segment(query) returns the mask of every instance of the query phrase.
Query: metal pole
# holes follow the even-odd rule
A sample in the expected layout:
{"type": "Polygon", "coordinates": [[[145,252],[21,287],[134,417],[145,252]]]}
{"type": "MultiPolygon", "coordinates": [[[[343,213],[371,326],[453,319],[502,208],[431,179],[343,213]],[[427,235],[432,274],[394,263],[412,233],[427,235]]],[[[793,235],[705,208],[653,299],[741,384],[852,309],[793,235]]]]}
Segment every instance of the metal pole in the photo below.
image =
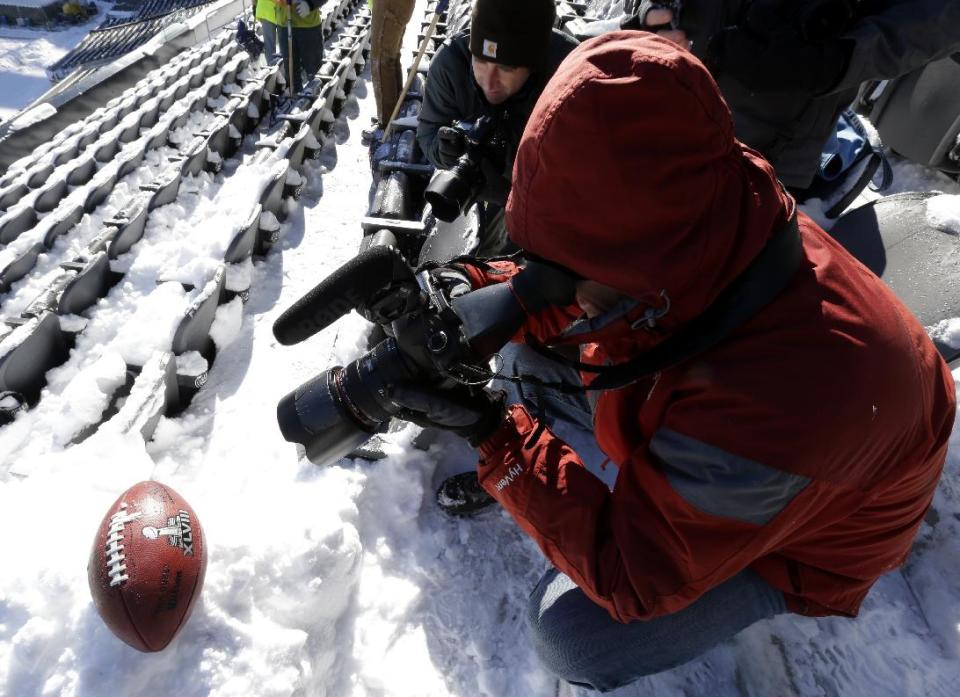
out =
{"type": "Polygon", "coordinates": [[[380,142],[386,142],[391,134],[394,119],[395,119],[416,75],[418,68],[427,46],[434,33],[441,14],[446,10],[450,0],[439,0],[434,12],[432,20],[427,30],[421,43],[416,57],[409,71],[408,75],[401,93],[384,128],[383,136],[380,142]]]}

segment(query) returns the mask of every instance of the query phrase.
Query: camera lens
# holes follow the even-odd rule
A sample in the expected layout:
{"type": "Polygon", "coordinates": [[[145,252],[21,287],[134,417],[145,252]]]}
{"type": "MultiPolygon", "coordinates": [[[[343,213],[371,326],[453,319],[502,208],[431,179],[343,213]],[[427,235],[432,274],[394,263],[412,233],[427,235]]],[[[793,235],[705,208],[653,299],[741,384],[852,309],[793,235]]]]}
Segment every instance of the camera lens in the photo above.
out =
{"type": "Polygon", "coordinates": [[[285,440],[303,445],[310,460],[318,464],[327,464],[345,456],[368,440],[377,428],[363,425],[356,421],[345,406],[339,393],[344,368],[336,366],[313,378],[285,396],[277,406],[278,423],[285,440]]]}
{"type": "Polygon", "coordinates": [[[448,170],[441,170],[437,172],[424,193],[425,200],[429,203],[435,216],[445,222],[453,221],[474,202],[483,182],[479,166],[469,155],[465,155],[455,166],[448,170]]]}

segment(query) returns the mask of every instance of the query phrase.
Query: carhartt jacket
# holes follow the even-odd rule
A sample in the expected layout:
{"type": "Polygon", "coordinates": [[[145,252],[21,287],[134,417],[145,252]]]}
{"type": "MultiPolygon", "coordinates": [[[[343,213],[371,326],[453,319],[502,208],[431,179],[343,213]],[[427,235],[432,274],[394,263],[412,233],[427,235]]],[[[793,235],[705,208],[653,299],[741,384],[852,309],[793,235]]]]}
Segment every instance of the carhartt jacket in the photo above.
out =
{"type": "Polygon", "coordinates": [[[554,30],[550,40],[548,60],[544,69],[532,74],[522,89],[502,105],[494,106],[487,102],[473,75],[468,32],[461,33],[448,40],[431,60],[417,132],[417,141],[430,162],[439,167],[437,132],[442,126],[450,126],[456,121],[474,122],[483,115],[495,117],[502,137],[507,146],[507,170],[511,169],[514,155],[528,117],[545,85],[563,59],[576,47],[577,41],[570,36],[554,30]]]}

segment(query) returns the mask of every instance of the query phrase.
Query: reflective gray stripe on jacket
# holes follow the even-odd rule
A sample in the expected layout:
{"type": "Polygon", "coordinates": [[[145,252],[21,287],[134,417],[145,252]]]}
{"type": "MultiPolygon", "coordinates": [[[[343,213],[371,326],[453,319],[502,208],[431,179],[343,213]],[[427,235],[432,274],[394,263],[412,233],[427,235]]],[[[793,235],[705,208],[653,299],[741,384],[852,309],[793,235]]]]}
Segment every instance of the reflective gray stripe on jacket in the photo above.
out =
{"type": "Polygon", "coordinates": [[[786,507],[811,481],[806,477],[782,471],[770,466],[737,455],[666,428],[657,430],[650,444],[650,451],[657,457],[670,484],[686,502],[700,511],[716,516],[764,526],[786,507]]]}

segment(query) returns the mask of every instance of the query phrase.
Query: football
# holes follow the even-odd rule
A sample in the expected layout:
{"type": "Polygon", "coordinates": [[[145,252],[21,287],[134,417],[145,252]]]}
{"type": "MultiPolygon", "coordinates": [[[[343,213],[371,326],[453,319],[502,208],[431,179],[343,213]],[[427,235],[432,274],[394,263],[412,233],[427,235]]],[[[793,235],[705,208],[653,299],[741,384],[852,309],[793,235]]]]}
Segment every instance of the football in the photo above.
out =
{"type": "Polygon", "coordinates": [[[179,494],[159,482],[143,481],[126,490],[109,509],[97,532],[87,570],[91,594],[100,616],[117,637],[134,648],[144,652],[159,651],[167,646],[186,621],[203,584],[206,562],[206,545],[200,524],[193,510],[179,494]]]}

